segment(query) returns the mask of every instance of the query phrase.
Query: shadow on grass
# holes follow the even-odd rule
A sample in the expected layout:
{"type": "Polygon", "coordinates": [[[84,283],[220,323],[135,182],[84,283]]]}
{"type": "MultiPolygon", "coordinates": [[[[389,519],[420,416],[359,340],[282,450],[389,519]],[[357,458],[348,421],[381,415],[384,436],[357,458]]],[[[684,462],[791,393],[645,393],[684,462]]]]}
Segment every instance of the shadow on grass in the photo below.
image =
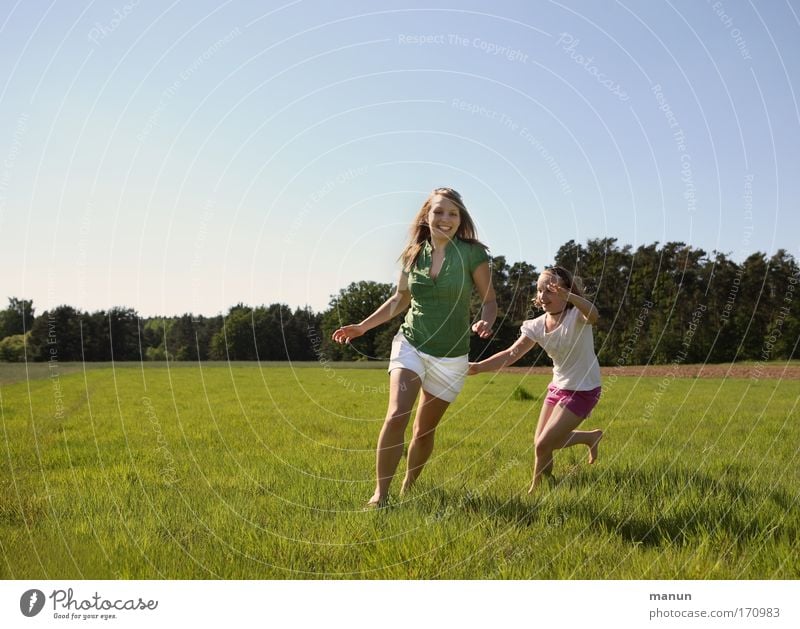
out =
{"type": "Polygon", "coordinates": [[[595,475],[576,473],[563,478],[534,496],[521,495],[508,498],[491,494],[475,495],[468,490],[464,492],[432,491],[426,506],[433,509],[429,520],[444,520],[455,514],[474,514],[483,519],[499,521],[506,526],[544,529],[569,525],[576,530],[617,536],[627,543],[653,548],[694,545],[704,538],[723,539],[737,546],[781,539],[788,541],[797,539],[800,529],[797,516],[800,496],[780,487],[766,488],[746,479],[746,473],[732,465],[717,475],[663,465],[645,470],[626,469],[604,471],[601,480],[595,475]],[[605,504],[591,493],[594,487],[610,496],[605,504]]]}
{"type": "Polygon", "coordinates": [[[454,515],[475,515],[483,519],[499,520],[508,525],[523,527],[530,527],[546,522],[551,510],[543,508],[542,501],[536,498],[522,495],[509,498],[488,494],[479,495],[468,490],[460,491],[448,491],[441,489],[435,489],[429,495],[424,506],[432,511],[427,520],[435,522],[445,520],[454,515]]]}
{"type": "MultiPolygon", "coordinates": [[[[731,464],[717,475],[665,465],[644,470],[632,469],[605,471],[601,482],[604,487],[613,486],[617,496],[605,506],[588,501],[561,505],[568,518],[579,518],[591,528],[615,534],[627,542],[648,547],[679,546],[696,543],[701,538],[715,537],[725,539],[739,545],[781,538],[789,540],[796,539],[798,534],[797,518],[792,516],[800,505],[800,497],[780,487],[769,489],[759,485],[740,468],[731,464]],[[777,522],[770,513],[783,515],[777,522]]],[[[590,492],[595,479],[579,473],[564,480],[564,487],[590,492]]]]}

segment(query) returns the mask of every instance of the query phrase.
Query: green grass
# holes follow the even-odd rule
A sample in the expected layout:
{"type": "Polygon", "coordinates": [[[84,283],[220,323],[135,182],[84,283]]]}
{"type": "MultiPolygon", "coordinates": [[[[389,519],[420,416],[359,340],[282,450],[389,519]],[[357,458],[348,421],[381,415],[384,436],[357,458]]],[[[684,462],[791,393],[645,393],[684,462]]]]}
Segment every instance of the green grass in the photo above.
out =
{"type": "Polygon", "coordinates": [[[519,389],[541,398],[549,378],[506,374],[472,377],[438,430],[436,451],[413,495],[380,512],[360,511],[373,489],[374,447],[388,398],[384,370],[210,365],[77,370],[59,364],[59,377],[17,381],[8,373],[0,387],[2,450],[0,461],[0,578],[9,579],[183,579],[348,578],[797,579],[800,575],[800,436],[797,381],[623,378],[610,383],[587,426],[606,430],[598,464],[587,467],[585,447],[556,453],[557,483],[533,498],[526,494],[533,454],[531,437],[540,402],[513,399],[519,389]]]}

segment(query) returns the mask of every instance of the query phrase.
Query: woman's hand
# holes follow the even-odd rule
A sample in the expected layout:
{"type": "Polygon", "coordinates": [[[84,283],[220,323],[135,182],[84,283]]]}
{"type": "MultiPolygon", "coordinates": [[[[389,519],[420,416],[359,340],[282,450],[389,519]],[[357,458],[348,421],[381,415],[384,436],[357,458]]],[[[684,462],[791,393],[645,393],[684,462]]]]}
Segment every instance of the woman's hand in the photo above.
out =
{"type": "Polygon", "coordinates": [[[347,343],[348,344],[354,339],[359,337],[366,333],[367,330],[360,324],[353,325],[349,325],[343,326],[334,331],[331,339],[338,343],[343,344],[347,343]]]}
{"type": "Polygon", "coordinates": [[[474,363],[470,362],[468,368],[467,375],[469,376],[476,375],[480,373],[481,373],[479,363],[474,363]]]}
{"type": "Polygon", "coordinates": [[[472,331],[476,333],[480,338],[485,339],[490,337],[492,333],[491,330],[491,326],[488,322],[484,320],[480,320],[472,325],[472,331]]]}

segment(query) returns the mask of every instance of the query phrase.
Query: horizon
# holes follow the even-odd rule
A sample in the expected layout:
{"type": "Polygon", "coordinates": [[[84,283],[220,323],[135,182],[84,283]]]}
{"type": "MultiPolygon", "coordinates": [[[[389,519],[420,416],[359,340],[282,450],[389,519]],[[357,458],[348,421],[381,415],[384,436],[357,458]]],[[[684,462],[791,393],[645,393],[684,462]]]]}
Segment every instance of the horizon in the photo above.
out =
{"type": "MultiPolygon", "coordinates": [[[[80,312],[91,314],[98,312],[107,312],[112,309],[131,309],[135,311],[138,318],[143,319],[174,318],[188,315],[194,317],[212,318],[219,316],[225,316],[230,309],[240,304],[253,309],[275,305],[285,305],[293,312],[300,310],[310,309],[315,314],[321,314],[330,308],[330,301],[337,296],[339,291],[331,295],[327,304],[322,309],[317,309],[307,304],[300,305],[277,301],[254,303],[250,303],[239,300],[232,303],[223,311],[218,311],[212,314],[201,312],[186,311],[177,313],[161,313],[157,314],[143,313],[133,306],[125,304],[116,304],[98,308],[88,309],[72,303],[58,303],[46,309],[41,309],[33,299],[34,312],[40,311],[39,314],[63,306],[69,306],[80,312]]],[[[727,252],[704,251],[707,256],[713,253],[722,253],[730,261],[740,266],[745,258],[751,255],[764,254],[768,260],[779,252],[781,248],[773,252],[754,251],[739,260],[729,257],[727,252]]],[[[510,260],[505,256],[507,264],[512,265],[517,262],[530,263],[526,260],[510,260]]],[[[356,283],[363,280],[353,279],[338,290],[344,290],[352,283],[356,283]]],[[[21,297],[14,295],[8,295],[5,299],[15,298],[27,300],[27,297],[21,297]]],[[[541,273],[544,267],[534,265],[537,273],[541,273]]],[[[796,256],[786,251],[794,260],[800,262],[796,256]]],[[[667,243],[654,242],[648,245],[663,245],[667,243]]],[[[616,243],[622,247],[627,246],[627,243],[616,243]]],[[[394,286],[396,282],[385,282],[394,286]]]]}

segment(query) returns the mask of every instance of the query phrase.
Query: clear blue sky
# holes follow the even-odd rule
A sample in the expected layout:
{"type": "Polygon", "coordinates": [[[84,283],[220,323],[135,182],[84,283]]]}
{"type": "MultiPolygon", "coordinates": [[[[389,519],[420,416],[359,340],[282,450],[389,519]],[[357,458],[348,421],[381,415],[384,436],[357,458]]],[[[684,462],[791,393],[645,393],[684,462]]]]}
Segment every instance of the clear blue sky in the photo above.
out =
{"type": "Polygon", "coordinates": [[[784,248],[800,259],[800,3],[795,1],[451,2],[156,2],[152,1],[38,2],[34,0],[0,6],[0,295],[32,298],[38,312],[63,302],[91,311],[116,305],[134,307],[143,315],[219,312],[240,301],[252,304],[281,302],[323,310],[333,293],[359,279],[393,282],[410,220],[431,188],[443,185],[460,189],[491,252],[543,267],[563,242],[609,236],[631,246],[678,240],[741,260],[749,253],[784,248]]]}

